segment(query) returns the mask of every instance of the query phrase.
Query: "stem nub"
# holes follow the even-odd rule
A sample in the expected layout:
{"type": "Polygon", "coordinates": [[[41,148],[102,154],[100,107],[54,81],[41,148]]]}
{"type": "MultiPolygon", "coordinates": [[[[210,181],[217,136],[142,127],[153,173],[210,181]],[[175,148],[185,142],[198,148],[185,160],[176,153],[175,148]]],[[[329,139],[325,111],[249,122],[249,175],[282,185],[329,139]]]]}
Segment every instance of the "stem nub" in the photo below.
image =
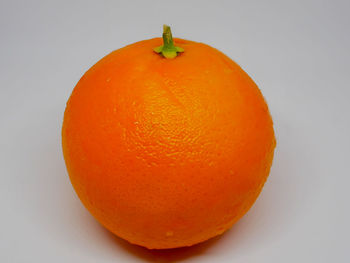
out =
{"type": "Polygon", "coordinates": [[[184,52],[184,49],[180,47],[174,46],[174,44],[170,27],[168,25],[164,25],[163,28],[163,45],[160,46],[155,48],[154,49],[155,52],[160,54],[164,56],[165,58],[169,58],[171,59],[176,57],[178,52],[184,52]]]}

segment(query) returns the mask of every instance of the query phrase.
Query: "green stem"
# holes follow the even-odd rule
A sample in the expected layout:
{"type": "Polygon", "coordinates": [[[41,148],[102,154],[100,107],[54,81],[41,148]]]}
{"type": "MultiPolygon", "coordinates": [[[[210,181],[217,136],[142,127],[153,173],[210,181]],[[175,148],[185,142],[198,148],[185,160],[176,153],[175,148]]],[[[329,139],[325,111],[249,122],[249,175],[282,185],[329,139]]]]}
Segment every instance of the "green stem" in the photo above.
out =
{"type": "Polygon", "coordinates": [[[160,46],[153,49],[156,53],[160,53],[162,55],[166,58],[171,58],[171,59],[176,57],[178,52],[184,52],[184,49],[180,47],[174,46],[174,44],[170,27],[166,25],[164,25],[163,28],[163,45],[160,46]]]}

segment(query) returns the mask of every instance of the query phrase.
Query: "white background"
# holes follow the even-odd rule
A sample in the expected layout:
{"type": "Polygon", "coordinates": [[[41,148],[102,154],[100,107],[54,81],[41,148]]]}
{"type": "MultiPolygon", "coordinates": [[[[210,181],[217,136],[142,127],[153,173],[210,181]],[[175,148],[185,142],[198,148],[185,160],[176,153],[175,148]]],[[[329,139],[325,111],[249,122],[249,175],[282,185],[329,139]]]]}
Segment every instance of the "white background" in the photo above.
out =
{"type": "Polygon", "coordinates": [[[253,262],[266,263],[297,262],[350,262],[347,251],[349,247],[350,131],[350,34],[350,1],[163,1],[2,1],[0,6],[0,262],[94,262],[253,262]],[[219,49],[239,63],[258,84],[267,100],[274,120],[277,139],[277,147],[271,174],[260,197],[249,213],[228,232],[221,237],[191,248],[157,252],[131,245],[104,230],[83,207],[71,187],[62,156],[60,132],[65,104],[74,86],[85,71],[106,54],[125,45],[144,39],[160,36],[163,22],[171,25],[175,36],[209,44],[219,49]]]}

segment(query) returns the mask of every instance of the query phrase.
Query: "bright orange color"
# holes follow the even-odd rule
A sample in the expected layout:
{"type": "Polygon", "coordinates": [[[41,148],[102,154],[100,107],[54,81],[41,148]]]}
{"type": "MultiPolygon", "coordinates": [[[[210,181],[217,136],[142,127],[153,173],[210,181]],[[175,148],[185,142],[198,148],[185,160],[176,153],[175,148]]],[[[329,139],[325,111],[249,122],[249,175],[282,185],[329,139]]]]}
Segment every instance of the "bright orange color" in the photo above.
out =
{"type": "Polygon", "coordinates": [[[151,248],[171,248],[194,245],[224,232],[246,213],[258,196],[268,176],[275,146],[273,124],[265,100],[255,83],[239,66],[219,51],[204,44],[175,38],[176,45],[184,48],[185,52],[172,59],[166,59],[151,50],[162,44],[162,40],[157,38],[139,42],[115,51],[105,57],[86,72],[77,85],[68,101],[64,117],[62,133],[64,156],[71,181],[81,201],[97,220],[112,232],[132,243],[151,248]]]}

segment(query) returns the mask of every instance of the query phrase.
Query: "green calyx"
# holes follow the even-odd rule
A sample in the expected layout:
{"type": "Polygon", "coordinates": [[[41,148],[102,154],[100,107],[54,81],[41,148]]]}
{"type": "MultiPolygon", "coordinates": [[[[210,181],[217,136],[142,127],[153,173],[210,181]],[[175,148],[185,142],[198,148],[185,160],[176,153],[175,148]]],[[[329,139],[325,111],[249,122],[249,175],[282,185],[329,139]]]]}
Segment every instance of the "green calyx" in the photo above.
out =
{"type": "Polygon", "coordinates": [[[166,25],[164,25],[163,28],[163,36],[162,34],[163,40],[163,45],[160,46],[153,49],[155,52],[160,54],[164,56],[165,58],[170,59],[175,58],[179,52],[184,52],[184,49],[180,47],[174,46],[174,44],[170,27],[166,25]]]}

